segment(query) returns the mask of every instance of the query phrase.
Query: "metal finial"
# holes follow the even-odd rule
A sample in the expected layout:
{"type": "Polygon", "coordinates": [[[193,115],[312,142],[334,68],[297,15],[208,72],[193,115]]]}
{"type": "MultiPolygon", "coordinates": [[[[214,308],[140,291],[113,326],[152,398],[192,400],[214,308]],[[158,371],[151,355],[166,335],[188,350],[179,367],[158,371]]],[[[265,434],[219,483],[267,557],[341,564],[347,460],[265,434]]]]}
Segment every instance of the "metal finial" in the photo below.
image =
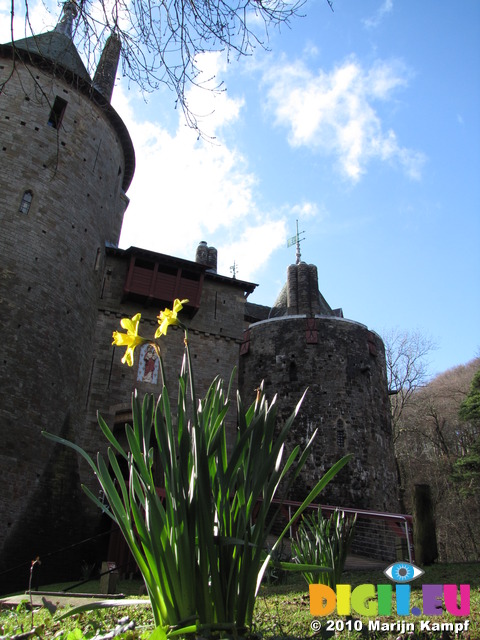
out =
{"type": "Polygon", "coordinates": [[[72,40],[73,33],[73,24],[76,17],[78,13],[78,9],[76,3],[72,1],[67,1],[63,6],[62,14],[60,19],[55,28],[56,32],[62,33],[72,40]]]}
{"type": "Polygon", "coordinates": [[[296,235],[287,240],[287,247],[293,246],[295,243],[296,247],[296,264],[299,264],[301,261],[300,242],[306,238],[300,238],[300,234],[306,233],[305,231],[299,232],[298,227],[298,218],[296,221],[296,235]]]}

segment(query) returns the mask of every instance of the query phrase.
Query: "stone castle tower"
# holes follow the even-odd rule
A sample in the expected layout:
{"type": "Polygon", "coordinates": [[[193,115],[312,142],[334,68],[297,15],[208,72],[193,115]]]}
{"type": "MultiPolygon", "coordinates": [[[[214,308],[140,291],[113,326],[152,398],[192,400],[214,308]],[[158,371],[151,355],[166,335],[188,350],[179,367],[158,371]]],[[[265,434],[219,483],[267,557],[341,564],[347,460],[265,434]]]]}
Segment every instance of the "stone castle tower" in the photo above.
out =
{"type": "MultiPolygon", "coordinates": [[[[0,480],[3,495],[0,504],[0,581],[12,584],[13,575],[1,573],[28,554],[41,555],[52,549],[68,546],[69,536],[89,535],[79,484],[84,475],[76,456],[50,444],[40,435],[43,429],[62,435],[83,445],[82,428],[92,360],[91,346],[97,318],[97,298],[103,272],[106,244],[117,244],[128,199],[125,194],[132,180],[135,162],[133,146],[128,131],[110,103],[120,51],[119,39],[113,34],[106,45],[93,80],[88,73],[72,41],[72,28],[76,15],[75,3],[69,1],[55,30],[0,46],[0,148],[2,170],[0,174],[0,306],[7,339],[2,341],[0,423],[0,480]]],[[[57,563],[65,565],[65,555],[57,563]]]]}
{"type": "Polygon", "coordinates": [[[253,322],[245,333],[240,353],[239,382],[241,392],[246,398],[263,380],[266,393],[271,397],[278,393],[279,415],[284,418],[291,414],[306,388],[307,393],[293,427],[290,445],[305,444],[318,427],[318,432],[312,455],[291,495],[283,498],[302,501],[318,479],[344,454],[353,453],[354,457],[321,494],[320,501],[325,504],[382,511],[397,511],[395,466],[387,385],[384,345],[380,337],[360,323],[344,319],[341,309],[332,310],[319,291],[317,267],[298,260],[288,268],[287,281],[267,318],[253,322]]]}

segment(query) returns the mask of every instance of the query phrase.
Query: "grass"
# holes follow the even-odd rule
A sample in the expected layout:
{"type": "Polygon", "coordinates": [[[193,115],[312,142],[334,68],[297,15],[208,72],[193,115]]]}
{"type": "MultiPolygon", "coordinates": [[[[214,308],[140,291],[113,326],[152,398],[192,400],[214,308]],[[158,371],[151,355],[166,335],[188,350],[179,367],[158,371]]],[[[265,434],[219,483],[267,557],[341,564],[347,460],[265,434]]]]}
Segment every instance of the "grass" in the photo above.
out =
{"type": "MultiPolygon", "coordinates": [[[[265,584],[262,588],[255,608],[253,633],[261,640],[271,640],[292,638],[326,638],[376,640],[480,640],[480,563],[468,564],[441,564],[426,568],[426,574],[412,583],[412,606],[421,606],[421,584],[471,584],[471,608],[468,631],[457,633],[439,630],[420,630],[421,622],[428,619],[423,616],[395,616],[377,618],[382,623],[394,624],[392,631],[368,629],[369,619],[355,615],[351,618],[339,617],[333,614],[324,619],[318,618],[322,628],[315,633],[311,629],[312,621],[317,620],[310,615],[308,587],[299,575],[290,575],[284,583],[265,584]],[[395,627],[397,622],[414,623],[413,633],[395,627]],[[327,631],[328,619],[333,630],[327,631]],[[354,631],[361,625],[363,629],[354,631]],[[335,624],[339,627],[335,632],[335,624]]],[[[45,608],[35,609],[33,617],[37,637],[59,640],[83,640],[115,628],[119,619],[127,616],[137,624],[135,628],[117,637],[128,640],[149,637],[153,629],[152,615],[148,607],[130,608],[88,612],[76,615],[59,622],[45,608]]],[[[9,638],[32,630],[32,614],[23,604],[15,610],[0,610],[0,635],[9,638]]],[[[360,584],[385,584],[389,582],[382,572],[344,572],[341,582],[355,587],[360,584]]],[[[118,586],[118,590],[128,595],[137,595],[142,584],[138,581],[121,581],[118,586]]],[[[465,621],[446,614],[437,618],[431,617],[429,621],[440,623],[456,623],[465,621]]],[[[98,582],[91,582],[78,590],[93,592],[98,591],[98,582]]],[[[66,585],[50,585],[49,590],[59,590],[66,585]]]]}
{"type": "MultiPolygon", "coordinates": [[[[421,588],[422,584],[471,584],[471,609],[468,630],[460,634],[430,630],[421,631],[421,622],[428,620],[432,623],[447,623],[464,622],[464,618],[455,618],[448,614],[439,617],[411,616],[399,616],[379,617],[370,619],[394,625],[392,631],[378,630],[368,630],[369,618],[356,615],[348,619],[344,617],[340,618],[335,614],[316,619],[310,615],[308,590],[305,582],[297,578],[292,582],[274,587],[263,587],[257,604],[255,619],[256,630],[259,635],[270,640],[278,638],[300,638],[315,637],[320,639],[333,637],[342,639],[397,640],[449,640],[455,638],[466,640],[480,640],[480,563],[458,564],[435,565],[426,569],[425,574],[411,584],[412,588],[411,607],[422,607],[421,588]],[[414,632],[402,632],[402,627],[396,628],[396,622],[414,623],[414,632]],[[321,629],[315,634],[310,630],[313,619],[321,623],[321,629]],[[333,633],[327,630],[328,620],[332,621],[333,633]],[[354,631],[355,619],[358,626],[362,625],[361,631],[354,631]],[[335,630],[336,620],[340,630],[343,625],[344,631],[335,630]],[[348,632],[348,625],[353,629],[348,632]]],[[[355,571],[343,573],[341,584],[352,584],[352,589],[361,584],[386,584],[390,581],[380,572],[355,571]]]]}

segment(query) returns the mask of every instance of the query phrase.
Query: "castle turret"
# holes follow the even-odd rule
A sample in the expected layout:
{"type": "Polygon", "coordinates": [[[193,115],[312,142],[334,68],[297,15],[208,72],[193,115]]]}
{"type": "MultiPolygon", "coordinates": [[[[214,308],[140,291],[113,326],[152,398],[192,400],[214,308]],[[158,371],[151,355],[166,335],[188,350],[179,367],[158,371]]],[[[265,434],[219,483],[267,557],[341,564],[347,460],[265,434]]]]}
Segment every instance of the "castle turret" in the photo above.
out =
{"type": "Polygon", "coordinates": [[[331,308],[320,293],[318,287],[318,275],[316,266],[300,262],[300,263],[288,266],[287,275],[287,292],[286,311],[287,315],[306,314],[311,316],[316,314],[329,315],[333,315],[331,308]]]}
{"type": "Polygon", "coordinates": [[[113,32],[108,38],[104,48],[93,79],[93,86],[110,102],[112,96],[117,70],[121,49],[121,42],[119,36],[113,32]]]}
{"type": "Polygon", "coordinates": [[[74,3],[65,4],[62,16],[55,30],[1,46],[0,82],[6,82],[1,95],[0,252],[0,296],[4,329],[0,365],[0,423],[2,443],[0,474],[2,493],[0,500],[0,593],[24,585],[31,559],[41,555],[43,577],[61,578],[62,570],[70,576],[79,568],[54,552],[84,538],[91,532],[84,517],[88,502],[80,493],[80,481],[91,482],[90,473],[63,447],[55,447],[40,434],[42,430],[60,434],[84,446],[87,436],[83,425],[90,380],[96,365],[91,349],[102,282],[105,244],[117,245],[127,200],[126,193],[133,175],[135,163],[133,147],[127,129],[105,95],[96,90],[71,38],[76,10],[74,3]]]}
{"type": "Polygon", "coordinates": [[[54,32],[61,33],[67,37],[71,42],[73,37],[73,29],[74,21],[77,16],[78,10],[76,4],[72,1],[67,1],[63,6],[62,14],[60,20],[59,20],[54,32]]]}
{"type": "Polygon", "coordinates": [[[380,337],[362,324],[344,319],[341,309],[333,310],[318,290],[318,275],[316,266],[299,262],[288,267],[287,281],[270,312],[269,318],[249,325],[241,350],[239,369],[239,388],[243,397],[248,398],[263,380],[266,393],[272,398],[276,393],[281,419],[291,414],[307,388],[307,393],[292,430],[289,442],[290,450],[297,444],[305,445],[316,428],[318,432],[312,455],[290,495],[281,497],[302,501],[318,479],[343,455],[353,452],[354,458],[327,487],[320,497],[321,503],[387,511],[396,510],[396,480],[387,384],[384,346],[380,337]]]}

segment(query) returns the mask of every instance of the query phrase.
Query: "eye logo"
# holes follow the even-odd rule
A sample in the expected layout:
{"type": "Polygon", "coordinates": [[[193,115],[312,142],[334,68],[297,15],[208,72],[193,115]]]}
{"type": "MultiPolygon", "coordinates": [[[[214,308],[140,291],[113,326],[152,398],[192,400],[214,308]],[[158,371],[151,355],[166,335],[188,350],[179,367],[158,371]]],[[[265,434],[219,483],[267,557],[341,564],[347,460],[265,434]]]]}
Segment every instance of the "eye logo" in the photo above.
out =
{"type": "Polygon", "coordinates": [[[384,570],[384,574],[391,580],[398,583],[407,583],[419,577],[424,574],[424,571],[417,567],[416,565],[405,562],[395,562],[384,570]]]}

